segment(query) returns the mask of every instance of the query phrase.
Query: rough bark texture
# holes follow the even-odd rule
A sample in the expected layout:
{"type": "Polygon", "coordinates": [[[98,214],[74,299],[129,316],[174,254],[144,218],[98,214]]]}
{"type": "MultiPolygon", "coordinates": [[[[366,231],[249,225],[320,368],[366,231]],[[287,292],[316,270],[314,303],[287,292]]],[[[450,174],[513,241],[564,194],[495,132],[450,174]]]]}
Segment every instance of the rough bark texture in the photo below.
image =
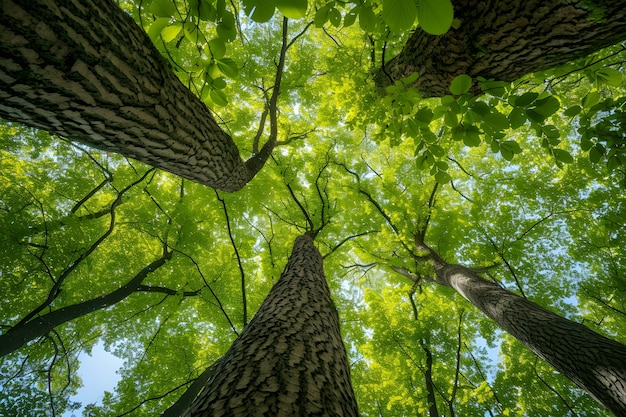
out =
{"type": "Polygon", "coordinates": [[[460,27],[440,36],[428,35],[419,28],[412,34],[401,53],[389,61],[376,75],[376,80],[381,88],[416,71],[420,76],[415,84],[423,97],[436,97],[448,94],[451,81],[460,74],[465,74],[503,81],[512,81],[525,74],[560,65],[626,39],[626,8],[622,0],[556,0],[552,1],[536,0],[518,1],[496,0],[453,0],[456,18],[460,20],[460,27]]]}
{"type": "Polygon", "coordinates": [[[437,267],[438,273],[438,282],[452,287],[510,334],[519,340],[560,372],[585,390],[617,416],[626,417],[626,346],[605,337],[578,323],[568,320],[477,276],[474,272],[461,266],[440,263],[437,267]]]}
{"type": "Polygon", "coordinates": [[[219,363],[214,375],[183,416],[221,416],[358,416],[357,408],[351,384],[347,357],[340,333],[338,315],[330,296],[330,292],[324,275],[322,258],[307,234],[296,239],[288,264],[280,279],[275,285],[255,316],[219,363]]]}
{"type": "Polygon", "coordinates": [[[105,150],[119,153],[200,183],[226,191],[234,191],[244,186],[252,177],[249,171],[259,167],[246,167],[231,137],[222,130],[204,104],[181,83],[145,33],[131,18],[110,0],[78,0],[57,2],[50,0],[0,0],[0,117],[32,126],[105,150]]]}

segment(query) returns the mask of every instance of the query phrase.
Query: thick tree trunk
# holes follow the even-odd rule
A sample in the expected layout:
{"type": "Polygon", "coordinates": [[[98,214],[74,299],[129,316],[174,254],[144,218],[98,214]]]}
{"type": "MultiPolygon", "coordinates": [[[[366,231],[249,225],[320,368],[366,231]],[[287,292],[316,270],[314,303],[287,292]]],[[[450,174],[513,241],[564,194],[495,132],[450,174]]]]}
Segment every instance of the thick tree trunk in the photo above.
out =
{"type": "Polygon", "coordinates": [[[256,158],[244,163],[233,140],[218,125],[207,107],[183,85],[140,27],[111,0],[78,0],[57,2],[50,0],[0,0],[0,117],[33,126],[105,150],[121,154],[203,184],[226,191],[234,191],[243,187],[265,163],[256,158]]]}
{"type": "Polygon", "coordinates": [[[436,262],[437,282],[453,288],[492,319],[503,329],[516,338],[553,366],[561,373],[581,387],[617,416],[626,417],[626,346],[605,337],[580,324],[561,317],[539,306],[534,303],[479,277],[472,271],[465,267],[436,262]]]}
{"type": "Polygon", "coordinates": [[[214,374],[207,383],[203,391],[183,416],[238,416],[357,416],[357,408],[351,384],[347,356],[340,334],[338,315],[330,296],[330,292],[324,275],[322,259],[310,236],[304,235],[296,239],[291,256],[284,272],[269,294],[258,312],[219,363],[214,374]]]}
{"type": "Polygon", "coordinates": [[[136,291],[144,279],[150,274],[165,264],[171,257],[172,252],[166,252],[159,258],[152,262],[138,273],[122,287],[110,293],[79,303],[60,308],[45,314],[39,315],[29,320],[19,323],[0,336],[0,358],[17,350],[30,341],[47,334],[55,328],[60,325],[93,312],[113,305],[123,300],[136,291]]]}
{"type": "Polygon", "coordinates": [[[383,87],[415,72],[420,75],[415,84],[423,97],[436,97],[448,94],[451,81],[460,74],[465,74],[503,81],[512,81],[525,74],[560,65],[626,39],[626,8],[622,0],[558,0],[550,1],[536,0],[518,1],[496,0],[453,0],[455,16],[460,22],[460,26],[441,36],[429,35],[419,28],[412,34],[401,53],[386,63],[376,76],[377,85],[383,87]]]}

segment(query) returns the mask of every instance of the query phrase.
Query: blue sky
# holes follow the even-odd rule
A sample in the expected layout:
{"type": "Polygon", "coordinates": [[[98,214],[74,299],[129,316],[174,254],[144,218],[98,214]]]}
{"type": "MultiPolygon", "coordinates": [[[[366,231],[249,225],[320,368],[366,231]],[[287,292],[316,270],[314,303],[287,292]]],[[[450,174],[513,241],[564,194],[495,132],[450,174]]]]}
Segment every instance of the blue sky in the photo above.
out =
{"type": "MultiPolygon", "coordinates": [[[[80,402],[84,405],[94,402],[98,404],[102,401],[104,392],[113,390],[120,377],[116,372],[122,365],[123,361],[115,356],[105,351],[102,344],[96,344],[93,349],[91,355],[83,354],[79,356],[81,363],[78,373],[83,380],[83,387],[78,391],[77,395],[70,398],[74,401],[80,402]]],[[[82,415],[82,409],[79,411],[65,413],[62,417],[78,417],[82,415]]]]}

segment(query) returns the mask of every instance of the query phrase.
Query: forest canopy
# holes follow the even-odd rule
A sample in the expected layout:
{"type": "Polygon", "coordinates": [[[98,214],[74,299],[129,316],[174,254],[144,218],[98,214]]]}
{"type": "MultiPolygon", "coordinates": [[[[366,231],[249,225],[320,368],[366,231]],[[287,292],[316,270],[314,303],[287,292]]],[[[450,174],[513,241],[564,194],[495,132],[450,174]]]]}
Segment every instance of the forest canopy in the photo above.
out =
{"type": "MultiPolygon", "coordinates": [[[[61,95],[48,89],[39,96],[17,85],[8,46],[1,49],[0,130],[0,348],[0,415],[150,416],[163,414],[212,365],[222,357],[251,320],[282,273],[297,237],[313,230],[339,320],[360,416],[446,415],[477,416],[609,416],[608,410],[503,330],[451,287],[439,285],[432,265],[424,261],[426,244],[448,263],[468,266],[492,283],[622,344],[626,343],[626,88],[623,78],[626,55],[626,30],[613,2],[574,2],[575,14],[555,4],[535,9],[520,37],[555,36],[539,23],[556,17],[586,22],[580,36],[558,41],[566,45],[541,65],[507,79],[503,72],[479,69],[481,61],[518,69],[538,55],[539,42],[503,42],[496,59],[479,29],[490,15],[471,9],[474,1],[422,0],[343,1],[265,0],[121,0],[109,6],[124,14],[137,38],[119,33],[110,50],[120,45],[129,57],[142,50],[135,67],[137,84],[128,88],[139,109],[152,92],[169,104],[162,119],[139,116],[123,134],[157,141],[165,130],[191,125],[164,148],[153,141],[154,154],[129,143],[114,129],[137,115],[120,106],[91,123],[89,132],[78,122],[85,114],[37,109],[36,104],[61,95]],[[78,404],[81,360],[99,345],[123,361],[117,386],[94,404],[78,404]],[[442,68],[460,33],[476,33],[476,43],[462,51],[473,65],[442,68]],[[198,133],[217,136],[221,145],[200,150],[198,133]],[[608,36],[598,44],[584,44],[592,31],[608,36]],[[160,79],[140,83],[155,67],[160,79]],[[416,51],[426,58],[434,60],[413,61],[416,51]],[[45,126],[54,116],[63,122],[45,126]],[[221,154],[230,169],[222,171],[221,154]]],[[[0,33],[15,33],[19,7],[8,1],[2,8],[0,33]]],[[[66,81],[88,79],[74,56],[66,81]]],[[[90,63],[103,91],[116,80],[90,63]]],[[[23,39],[41,39],[41,26],[33,26],[23,39]]],[[[516,12],[494,7],[504,21],[516,12]]]]}

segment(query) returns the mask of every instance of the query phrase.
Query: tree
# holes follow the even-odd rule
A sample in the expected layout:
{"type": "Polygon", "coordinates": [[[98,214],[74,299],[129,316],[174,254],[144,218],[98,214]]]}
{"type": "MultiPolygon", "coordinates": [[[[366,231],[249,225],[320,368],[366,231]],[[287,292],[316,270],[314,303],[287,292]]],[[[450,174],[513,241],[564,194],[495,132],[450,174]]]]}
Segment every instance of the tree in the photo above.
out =
{"type": "MultiPolygon", "coordinates": [[[[457,22],[454,28],[439,37],[418,28],[407,41],[401,53],[383,64],[376,78],[379,85],[384,87],[415,72],[421,76],[414,82],[422,97],[437,97],[449,94],[449,87],[455,77],[464,74],[489,80],[512,82],[526,74],[558,66],[588,55],[592,52],[617,43],[626,39],[626,15],[620,1],[602,1],[591,4],[584,1],[571,2],[559,1],[546,4],[540,1],[512,5],[504,1],[486,2],[464,0],[454,2],[454,16],[457,22]]],[[[474,92],[481,91],[476,87],[474,92]]]]}
{"type": "Polygon", "coordinates": [[[313,244],[312,236],[304,235],[297,238],[287,266],[254,318],[220,361],[204,389],[183,415],[188,416],[206,416],[287,415],[358,416],[357,408],[351,385],[348,363],[339,328],[339,321],[324,275],[321,255],[313,244]]]}
{"type": "Polygon", "coordinates": [[[217,123],[206,105],[180,82],[160,53],[154,48],[145,32],[112,1],[94,1],[77,5],[65,4],[60,7],[52,1],[17,3],[7,1],[2,3],[2,70],[3,72],[1,117],[22,122],[108,151],[117,152],[212,187],[232,191],[237,190],[250,181],[266,161],[275,143],[272,137],[259,152],[244,163],[235,144],[217,123]]]}
{"type": "Polygon", "coordinates": [[[591,330],[585,326],[559,316],[491,282],[484,280],[469,268],[449,264],[423,242],[423,238],[419,237],[415,239],[418,249],[427,252],[436,273],[436,282],[453,288],[497,323],[502,328],[520,341],[566,376],[588,392],[617,416],[626,415],[626,361],[626,347],[591,330]]]}
{"type": "MultiPolygon", "coordinates": [[[[415,76],[392,83],[382,97],[371,81],[372,68],[380,66],[377,55],[398,53],[417,18],[423,30],[444,32],[453,23],[451,15],[428,21],[428,11],[440,12],[450,4],[444,0],[412,2],[309,2],[244,2],[154,0],[150,2],[120,2],[118,7],[141,27],[182,83],[218,114],[242,153],[259,154],[262,136],[291,145],[274,151],[254,180],[234,194],[222,194],[112,154],[82,147],[8,121],[1,124],[0,237],[1,326],[6,331],[34,312],[33,320],[114,292],[166,250],[172,258],[146,277],[150,286],[169,290],[128,297],[108,307],[66,322],[1,359],[0,409],[6,414],[57,414],[78,409],[72,396],[80,386],[79,361],[98,344],[124,360],[117,386],[83,411],[87,415],[156,415],[190,402],[227,356],[234,339],[253,329],[247,318],[262,305],[289,254],[289,244],[321,219],[325,226],[316,237],[337,309],[357,403],[362,415],[444,414],[469,416],[500,415],[608,415],[598,404],[450,289],[418,278],[431,273],[411,243],[427,217],[430,239],[443,260],[466,265],[494,265],[486,275],[500,286],[619,342],[624,342],[623,253],[625,230],[622,180],[623,90],[621,74],[625,48],[618,45],[561,67],[508,83],[456,77],[445,97],[425,101],[411,85],[415,76]],[[439,205],[430,204],[435,183],[439,205]],[[473,95],[478,85],[486,94],[473,95]]],[[[8,43],[34,35],[26,28],[8,43]]],[[[33,26],[40,30],[56,23],[46,22],[33,26]]],[[[2,106],[14,99],[1,97],[2,106]]]]}

